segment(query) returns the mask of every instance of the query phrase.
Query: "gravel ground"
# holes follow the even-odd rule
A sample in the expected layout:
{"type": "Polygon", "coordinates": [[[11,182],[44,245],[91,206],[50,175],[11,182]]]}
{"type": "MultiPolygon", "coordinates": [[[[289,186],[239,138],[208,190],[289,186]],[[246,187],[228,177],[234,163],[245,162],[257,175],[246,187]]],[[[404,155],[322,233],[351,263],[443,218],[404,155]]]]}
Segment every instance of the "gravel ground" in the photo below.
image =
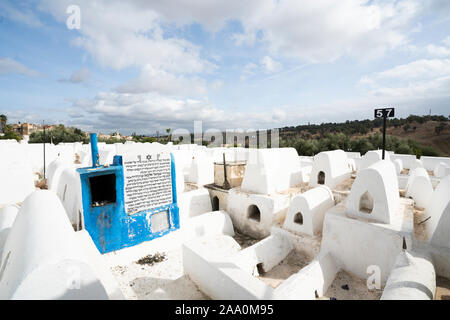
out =
{"type": "Polygon", "coordinates": [[[181,248],[160,254],[165,254],[165,261],[157,262],[152,265],[141,265],[134,262],[124,266],[118,266],[111,268],[113,274],[117,280],[122,291],[126,299],[139,300],[169,300],[173,299],[192,300],[204,300],[209,298],[203,294],[189,278],[183,274],[182,252],[181,248]]]}

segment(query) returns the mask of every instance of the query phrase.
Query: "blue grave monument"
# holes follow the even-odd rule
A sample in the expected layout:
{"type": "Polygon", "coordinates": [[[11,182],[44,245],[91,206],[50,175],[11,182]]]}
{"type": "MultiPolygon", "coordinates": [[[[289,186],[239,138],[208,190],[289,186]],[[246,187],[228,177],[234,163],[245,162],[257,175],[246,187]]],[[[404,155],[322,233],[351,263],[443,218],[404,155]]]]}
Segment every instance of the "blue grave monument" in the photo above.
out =
{"type": "Polygon", "coordinates": [[[121,155],[115,155],[113,164],[100,166],[97,144],[97,134],[91,134],[91,147],[93,163],[92,167],[78,169],[81,181],[84,225],[100,252],[104,253],[139,244],[139,243],[163,236],[179,228],[179,211],[177,203],[175,167],[172,154],[168,153],[143,154],[137,153],[121,155]]]}

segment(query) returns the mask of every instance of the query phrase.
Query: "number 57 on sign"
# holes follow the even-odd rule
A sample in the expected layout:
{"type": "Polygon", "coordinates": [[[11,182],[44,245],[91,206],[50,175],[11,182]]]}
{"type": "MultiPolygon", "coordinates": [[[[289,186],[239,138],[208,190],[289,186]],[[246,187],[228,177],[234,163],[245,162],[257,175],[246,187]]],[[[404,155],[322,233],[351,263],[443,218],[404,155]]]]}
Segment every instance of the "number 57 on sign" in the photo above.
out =
{"type": "Polygon", "coordinates": [[[383,108],[379,109],[375,109],[374,112],[374,117],[377,118],[390,117],[394,117],[394,108],[383,108]]]}

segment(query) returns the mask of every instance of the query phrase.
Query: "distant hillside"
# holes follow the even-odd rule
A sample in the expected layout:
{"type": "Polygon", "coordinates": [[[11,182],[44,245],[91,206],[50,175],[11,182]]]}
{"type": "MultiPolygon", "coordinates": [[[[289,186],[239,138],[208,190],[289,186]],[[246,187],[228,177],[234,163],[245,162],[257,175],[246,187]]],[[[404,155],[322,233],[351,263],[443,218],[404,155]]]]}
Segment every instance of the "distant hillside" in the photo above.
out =
{"type": "MultiPolygon", "coordinates": [[[[323,123],[319,125],[302,125],[294,127],[285,127],[280,129],[280,145],[295,147],[300,154],[310,155],[338,147],[347,151],[358,151],[362,153],[373,148],[380,148],[380,138],[382,131],[382,119],[368,120],[347,121],[343,123],[323,123]]],[[[418,156],[425,155],[450,157],[450,131],[449,118],[442,116],[420,116],[410,115],[409,117],[400,119],[395,118],[387,120],[388,149],[401,153],[415,154],[418,156]]]]}

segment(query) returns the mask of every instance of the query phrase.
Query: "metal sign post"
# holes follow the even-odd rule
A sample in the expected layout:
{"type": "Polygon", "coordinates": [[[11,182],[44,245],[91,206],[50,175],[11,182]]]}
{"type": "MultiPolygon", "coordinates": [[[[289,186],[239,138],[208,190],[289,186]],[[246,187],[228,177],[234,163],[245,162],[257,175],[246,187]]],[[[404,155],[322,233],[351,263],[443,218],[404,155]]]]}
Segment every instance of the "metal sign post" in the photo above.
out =
{"type": "Polygon", "coordinates": [[[374,114],[375,118],[383,118],[383,137],[382,154],[382,158],[384,161],[385,157],[385,152],[386,132],[386,119],[389,117],[394,117],[395,112],[395,108],[379,108],[381,109],[376,109],[374,110],[374,114]]]}
{"type": "Polygon", "coordinates": [[[46,179],[46,150],[45,145],[46,141],[45,126],[45,121],[43,121],[43,160],[44,164],[43,165],[43,169],[44,179],[46,179]]]}

